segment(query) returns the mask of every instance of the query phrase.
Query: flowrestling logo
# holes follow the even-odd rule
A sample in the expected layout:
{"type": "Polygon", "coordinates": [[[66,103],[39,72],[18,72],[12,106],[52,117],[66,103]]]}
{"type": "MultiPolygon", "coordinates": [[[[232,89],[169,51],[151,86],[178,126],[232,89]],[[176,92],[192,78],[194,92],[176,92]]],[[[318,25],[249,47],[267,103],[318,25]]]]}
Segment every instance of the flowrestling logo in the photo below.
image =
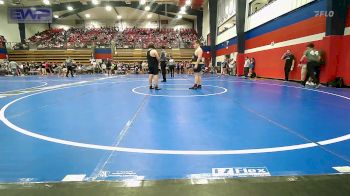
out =
{"type": "Polygon", "coordinates": [[[41,7],[24,7],[20,8],[14,7],[9,7],[8,10],[8,22],[11,23],[52,23],[52,10],[51,8],[41,7]]]}
{"type": "Polygon", "coordinates": [[[334,16],[335,14],[335,12],[333,11],[315,11],[315,17],[330,17],[330,18],[334,16]]]}
{"type": "Polygon", "coordinates": [[[258,177],[271,176],[270,173],[266,167],[237,167],[233,168],[212,168],[212,176],[215,177],[258,177]]]}

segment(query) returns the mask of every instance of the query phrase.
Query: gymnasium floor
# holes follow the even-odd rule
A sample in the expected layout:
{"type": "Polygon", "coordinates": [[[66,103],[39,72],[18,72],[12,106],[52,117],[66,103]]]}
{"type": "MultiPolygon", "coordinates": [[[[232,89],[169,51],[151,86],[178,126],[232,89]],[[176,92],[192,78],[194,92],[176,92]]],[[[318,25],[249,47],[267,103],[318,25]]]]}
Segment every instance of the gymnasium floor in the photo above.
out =
{"type": "Polygon", "coordinates": [[[350,89],[339,89],[323,87],[317,89],[303,88],[297,83],[263,79],[252,81],[234,77],[220,76],[204,76],[202,90],[192,91],[187,89],[192,85],[192,76],[178,76],[161,85],[162,91],[150,91],[147,87],[147,75],[114,76],[110,77],[96,75],[71,78],[45,77],[0,77],[0,183],[79,181],[123,181],[135,183],[142,180],[186,179],[195,184],[203,184],[212,179],[273,176],[294,176],[339,174],[350,172],[350,89]]]}

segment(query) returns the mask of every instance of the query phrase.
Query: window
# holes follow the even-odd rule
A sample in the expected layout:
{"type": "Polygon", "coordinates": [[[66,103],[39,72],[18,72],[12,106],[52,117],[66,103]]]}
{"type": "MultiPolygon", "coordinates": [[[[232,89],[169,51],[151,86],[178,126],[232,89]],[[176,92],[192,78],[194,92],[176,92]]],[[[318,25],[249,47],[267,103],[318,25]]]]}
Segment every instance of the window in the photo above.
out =
{"type": "Polygon", "coordinates": [[[262,9],[269,4],[270,4],[275,1],[277,0],[254,0],[249,3],[249,16],[252,15],[262,9]]]}
{"type": "Polygon", "coordinates": [[[235,15],[236,13],[236,1],[232,0],[218,0],[218,7],[217,14],[218,12],[217,22],[218,26],[220,26],[235,15]]]}
{"type": "Polygon", "coordinates": [[[218,33],[217,34],[219,35],[228,30],[236,26],[236,15],[233,16],[224,23],[218,27],[218,31],[217,31],[218,33]]]}

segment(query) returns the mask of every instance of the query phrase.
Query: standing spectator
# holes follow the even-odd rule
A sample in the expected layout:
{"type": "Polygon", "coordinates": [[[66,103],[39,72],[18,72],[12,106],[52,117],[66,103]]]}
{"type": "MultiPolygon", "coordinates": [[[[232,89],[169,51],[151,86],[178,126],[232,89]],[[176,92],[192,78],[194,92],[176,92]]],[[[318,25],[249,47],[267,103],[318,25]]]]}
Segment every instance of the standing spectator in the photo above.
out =
{"type": "Polygon", "coordinates": [[[13,74],[13,76],[19,76],[19,72],[18,71],[19,67],[17,63],[18,62],[12,61],[9,63],[9,67],[10,67],[13,74]]]}
{"type": "Polygon", "coordinates": [[[247,57],[246,56],[244,67],[244,78],[248,78],[250,63],[250,59],[247,57]]]}
{"type": "Polygon", "coordinates": [[[47,75],[45,66],[45,62],[41,63],[43,62],[40,63],[41,73],[43,75],[47,75]]]}
{"type": "Polygon", "coordinates": [[[147,70],[148,65],[147,65],[146,61],[143,61],[141,65],[143,74],[147,73],[147,72],[148,68],[147,70]]]}
{"type": "Polygon", "coordinates": [[[186,64],[185,68],[187,69],[187,73],[188,75],[192,75],[194,73],[193,70],[193,65],[191,63],[185,62],[185,66],[186,64]]]}
{"type": "Polygon", "coordinates": [[[97,67],[97,63],[95,59],[92,59],[91,62],[92,68],[92,72],[94,75],[97,67]]]}
{"type": "Polygon", "coordinates": [[[180,63],[176,63],[176,70],[177,74],[180,74],[180,63]]]}
{"type": "Polygon", "coordinates": [[[281,58],[281,59],[285,61],[285,65],[284,69],[285,75],[285,81],[289,81],[289,73],[293,70],[295,61],[295,57],[294,56],[291,52],[291,50],[287,50],[286,53],[285,52],[281,58]]]}
{"type": "Polygon", "coordinates": [[[102,74],[106,74],[106,65],[105,60],[102,60],[101,64],[102,74]]]}
{"type": "Polygon", "coordinates": [[[318,66],[321,58],[319,51],[316,50],[313,43],[311,43],[307,45],[307,49],[305,50],[304,55],[302,58],[307,58],[307,72],[306,77],[302,83],[302,84],[304,87],[309,77],[311,77],[312,81],[316,84],[316,88],[318,88],[320,86],[319,81],[316,77],[315,74],[315,67],[318,66]]]}
{"type": "Polygon", "coordinates": [[[52,71],[51,69],[51,65],[47,62],[45,62],[44,65],[46,74],[51,75],[52,71]]]}
{"type": "Polygon", "coordinates": [[[321,66],[325,65],[325,52],[323,50],[319,50],[320,60],[318,64],[317,65],[316,67],[315,65],[315,76],[319,82],[320,80],[320,76],[321,66]]]}
{"type": "Polygon", "coordinates": [[[231,75],[236,76],[236,61],[233,59],[231,59],[229,64],[230,72],[231,75]]]}
{"type": "Polygon", "coordinates": [[[18,74],[20,75],[24,75],[24,64],[26,63],[23,62],[19,64],[18,69],[18,74]]]}
{"type": "Polygon", "coordinates": [[[228,60],[229,59],[225,58],[224,62],[221,63],[221,75],[226,75],[227,71],[228,64],[228,60]]]}
{"type": "Polygon", "coordinates": [[[167,59],[167,55],[165,50],[165,46],[162,46],[162,48],[160,58],[160,62],[162,74],[163,79],[162,82],[166,82],[166,69],[167,59]]]}
{"type": "Polygon", "coordinates": [[[111,70],[112,64],[110,59],[107,59],[106,61],[106,65],[107,75],[110,76],[111,74],[111,70]]]}
{"type": "Polygon", "coordinates": [[[27,62],[23,64],[23,71],[25,75],[28,75],[29,71],[30,71],[30,67],[29,62],[27,62]]]}
{"type": "Polygon", "coordinates": [[[255,69],[256,61],[255,63],[255,58],[251,58],[250,61],[249,72],[250,78],[255,78],[256,76],[255,69]]]}
{"type": "Polygon", "coordinates": [[[184,74],[185,72],[185,64],[183,61],[180,66],[180,70],[181,74],[184,74]]]}
{"type": "Polygon", "coordinates": [[[304,55],[300,61],[299,66],[301,69],[301,81],[304,81],[306,77],[307,73],[307,59],[304,55]]]}

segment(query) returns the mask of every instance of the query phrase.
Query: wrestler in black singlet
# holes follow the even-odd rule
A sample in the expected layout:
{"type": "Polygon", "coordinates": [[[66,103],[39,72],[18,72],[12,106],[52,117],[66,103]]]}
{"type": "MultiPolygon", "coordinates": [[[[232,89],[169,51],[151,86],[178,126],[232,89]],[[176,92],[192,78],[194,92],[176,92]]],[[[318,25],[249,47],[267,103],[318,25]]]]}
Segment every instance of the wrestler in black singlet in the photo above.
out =
{"type": "Polygon", "coordinates": [[[147,57],[149,72],[149,74],[156,75],[158,75],[159,71],[158,66],[159,63],[156,57],[152,57],[150,54],[150,52],[154,49],[149,49],[147,53],[147,57]]]}

